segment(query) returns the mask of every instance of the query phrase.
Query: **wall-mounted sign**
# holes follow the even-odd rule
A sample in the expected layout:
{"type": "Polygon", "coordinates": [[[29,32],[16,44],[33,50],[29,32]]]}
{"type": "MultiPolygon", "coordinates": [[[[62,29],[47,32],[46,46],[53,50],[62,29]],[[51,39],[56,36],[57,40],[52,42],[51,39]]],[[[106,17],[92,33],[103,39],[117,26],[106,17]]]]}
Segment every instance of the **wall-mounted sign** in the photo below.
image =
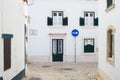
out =
{"type": "Polygon", "coordinates": [[[29,35],[37,35],[37,29],[29,29],[29,35]]]}

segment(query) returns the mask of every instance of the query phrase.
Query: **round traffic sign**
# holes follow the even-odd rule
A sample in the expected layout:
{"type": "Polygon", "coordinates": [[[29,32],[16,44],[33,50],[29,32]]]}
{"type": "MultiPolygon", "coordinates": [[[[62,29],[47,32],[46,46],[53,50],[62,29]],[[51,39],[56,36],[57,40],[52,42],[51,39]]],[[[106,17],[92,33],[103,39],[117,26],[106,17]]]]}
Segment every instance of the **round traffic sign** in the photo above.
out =
{"type": "Polygon", "coordinates": [[[73,29],[71,33],[73,37],[77,37],[79,35],[79,31],[77,29],[73,29]]]}

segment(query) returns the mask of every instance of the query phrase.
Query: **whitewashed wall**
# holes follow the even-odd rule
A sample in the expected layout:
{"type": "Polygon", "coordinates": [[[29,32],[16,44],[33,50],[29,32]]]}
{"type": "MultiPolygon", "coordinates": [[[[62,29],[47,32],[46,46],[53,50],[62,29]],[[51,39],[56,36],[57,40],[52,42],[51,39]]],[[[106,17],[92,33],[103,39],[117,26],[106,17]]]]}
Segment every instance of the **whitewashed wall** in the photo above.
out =
{"type": "Polygon", "coordinates": [[[10,80],[14,77],[21,71],[24,69],[25,60],[24,57],[25,57],[24,54],[24,7],[23,3],[24,4],[22,0],[11,0],[13,1],[7,0],[0,0],[0,37],[1,37],[0,40],[0,46],[1,44],[0,49],[0,75],[2,74],[4,80],[10,80]],[[13,38],[11,40],[11,68],[5,71],[2,70],[4,70],[3,67],[4,66],[2,62],[3,62],[4,58],[3,60],[3,40],[1,36],[1,35],[4,34],[13,34],[13,38]],[[2,12],[1,11],[1,5],[2,7],[2,12]],[[2,22],[1,20],[1,17],[2,17],[2,22]],[[2,14],[2,16],[1,16],[1,12],[2,14]],[[4,25],[1,25],[2,24],[4,25]]]}
{"type": "Polygon", "coordinates": [[[99,66],[99,70],[106,74],[107,76],[113,80],[119,80],[120,78],[120,74],[119,76],[120,72],[120,51],[119,47],[120,43],[120,35],[119,37],[120,33],[120,21],[119,23],[120,19],[120,9],[119,11],[120,5],[119,0],[115,0],[115,8],[108,12],[105,11],[106,7],[106,1],[100,0],[99,1],[99,12],[100,20],[99,18],[100,22],[99,20],[100,25],[99,30],[99,41],[98,39],[99,45],[99,56],[98,60],[99,58],[98,64],[99,62],[98,68],[99,66]],[[114,28],[116,28],[115,37],[115,65],[114,67],[107,62],[106,61],[106,54],[107,56],[106,51],[107,53],[106,48],[107,45],[106,42],[107,37],[106,36],[107,28],[109,25],[113,25],[114,28]]]}
{"type": "Polygon", "coordinates": [[[2,6],[1,2],[2,4],[1,0],[0,0],[0,78],[2,74],[2,53],[1,55],[2,51],[2,42],[1,41],[2,41],[1,37],[2,29],[2,20],[1,22],[2,17],[1,14],[2,6]]]}
{"type": "Polygon", "coordinates": [[[52,60],[52,55],[51,48],[52,50],[51,43],[51,36],[49,36],[49,33],[67,33],[67,35],[63,38],[65,39],[64,48],[64,62],[73,62],[74,60],[74,39],[72,35],[71,36],[71,31],[75,28],[79,30],[80,34],[77,38],[77,52],[77,62],[97,62],[97,52],[95,48],[95,54],[87,55],[86,56],[83,52],[83,39],[84,37],[95,38],[95,47],[97,48],[97,27],[87,28],[83,28],[80,26],[79,25],[79,18],[82,17],[83,17],[83,12],[86,11],[95,11],[95,14],[97,18],[98,16],[97,12],[98,2],[94,0],[90,1],[84,0],[34,0],[34,4],[29,6],[29,10],[30,22],[28,25],[29,26],[29,30],[32,29],[37,30],[37,35],[29,35],[28,44],[28,52],[29,60],[33,61],[34,62],[51,62],[52,60]],[[52,17],[52,11],[64,11],[64,17],[68,17],[68,26],[61,27],[55,28],[57,27],[47,26],[47,17],[52,17]]]}

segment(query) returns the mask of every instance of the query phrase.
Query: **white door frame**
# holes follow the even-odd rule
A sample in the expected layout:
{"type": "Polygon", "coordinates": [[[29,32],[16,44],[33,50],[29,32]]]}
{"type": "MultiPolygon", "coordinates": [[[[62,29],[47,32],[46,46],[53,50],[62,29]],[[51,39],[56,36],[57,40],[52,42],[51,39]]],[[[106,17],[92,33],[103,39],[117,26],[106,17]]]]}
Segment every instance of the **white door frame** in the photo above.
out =
{"type": "Polygon", "coordinates": [[[50,62],[54,62],[52,60],[52,39],[63,39],[63,62],[65,62],[66,49],[66,34],[50,34],[52,35],[48,35],[50,36],[49,45],[50,48],[49,49],[50,62]]]}

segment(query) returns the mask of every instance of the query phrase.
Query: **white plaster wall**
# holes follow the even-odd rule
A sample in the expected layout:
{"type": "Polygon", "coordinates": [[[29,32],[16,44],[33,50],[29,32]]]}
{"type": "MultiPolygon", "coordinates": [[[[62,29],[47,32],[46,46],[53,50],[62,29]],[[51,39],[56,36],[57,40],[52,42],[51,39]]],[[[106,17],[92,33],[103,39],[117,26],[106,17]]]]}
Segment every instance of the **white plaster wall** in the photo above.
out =
{"type": "Polygon", "coordinates": [[[120,38],[119,33],[120,35],[120,21],[119,23],[120,19],[119,15],[120,13],[119,7],[120,5],[119,0],[115,0],[115,8],[110,11],[106,13],[105,11],[106,7],[106,2],[102,0],[99,0],[99,14],[100,18],[99,21],[100,25],[99,30],[99,40],[98,38],[99,46],[99,62],[98,60],[99,65],[98,65],[100,69],[106,73],[112,80],[116,80],[120,79],[120,75],[119,77],[120,71],[120,49],[119,51],[120,38]],[[107,28],[109,25],[113,25],[116,29],[115,36],[115,65],[114,67],[108,63],[106,61],[106,45],[107,47],[106,40],[106,32],[107,28]]]}
{"type": "MultiPolygon", "coordinates": [[[[83,12],[86,11],[95,11],[96,18],[97,17],[98,17],[97,13],[97,9],[98,5],[97,1],[75,0],[35,0],[34,5],[29,6],[29,10],[30,22],[28,25],[30,30],[31,29],[36,29],[38,33],[36,34],[38,35],[29,35],[28,44],[28,56],[29,56],[31,61],[40,61],[44,62],[45,61],[49,62],[51,61],[51,57],[50,55],[52,54],[50,50],[51,50],[50,37],[48,34],[51,33],[67,33],[67,35],[65,35],[65,41],[64,51],[65,49],[64,57],[65,62],[73,62],[74,60],[74,39],[72,35],[71,36],[71,31],[75,28],[79,30],[80,34],[77,38],[76,40],[77,44],[76,46],[77,48],[77,60],[78,62],[83,61],[97,62],[97,52],[94,53],[96,54],[91,55],[90,54],[88,58],[88,55],[84,55],[83,50],[83,39],[84,37],[95,38],[95,45],[97,49],[97,29],[99,29],[95,27],[89,28],[83,28],[80,26],[79,25],[79,18],[82,17],[83,17],[83,12]],[[64,17],[68,17],[68,26],[60,27],[47,26],[47,17],[52,17],[52,11],[64,11],[64,17]],[[33,56],[36,60],[34,60],[32,58],[33,56]],[[38,57],[40,58],[37,58],[38,57]]],[[[96,52],[96,49],[95,50],[96,52]]]]}
{"type": "MultiPolygon", "coordinates": [[[[1,0],[3,1],[2,6],[3,4],[2,8],[3,6],[3,24],[2,22],[3,26],[2,33],[9,34],[13,34],[13,38],[11,40],[11,68],[5,71],[4,72],[2,67],[3,76],[4,80],[10,80],[15,76],[21,71],[24,69],[25,60],[24,59],[25,55],[24,57],[24,7],[23,3],[24,4],[22,0],[11,0],[13,1],[5,0],[1,0]]],[[[3,40],[1,37],[0,42],[0,43],[3,47],[3,40]]],[[[1,56],[3,53],[4,52],[0,52],[0,56],[1,57],[1,56]]],[[[2,59],[3,62],[3,58],[1,58],[0,58],[0,63],[1,63],[1,59],[2,59]]],[[[1,69],[1,64],[0,65],[0,71],[1,69]]],[[[0,51],[1,51],[2,48],[0,48],[0,51]]],[[[1,25],[0,27],[1,29],[1,25]]],[[[1,31],[0,33],[1,35],[1,31]]]]}
{"type": "Polygon", "coordinates": [[[2,5],[1,3],[3,2],[0,0],[0,76],[1,78],[2,72],[2,42],[1,41],[2,41],[1,37],[2,31],[2,15],[1,17],[2,13],[1,15],[2,5]]]}

